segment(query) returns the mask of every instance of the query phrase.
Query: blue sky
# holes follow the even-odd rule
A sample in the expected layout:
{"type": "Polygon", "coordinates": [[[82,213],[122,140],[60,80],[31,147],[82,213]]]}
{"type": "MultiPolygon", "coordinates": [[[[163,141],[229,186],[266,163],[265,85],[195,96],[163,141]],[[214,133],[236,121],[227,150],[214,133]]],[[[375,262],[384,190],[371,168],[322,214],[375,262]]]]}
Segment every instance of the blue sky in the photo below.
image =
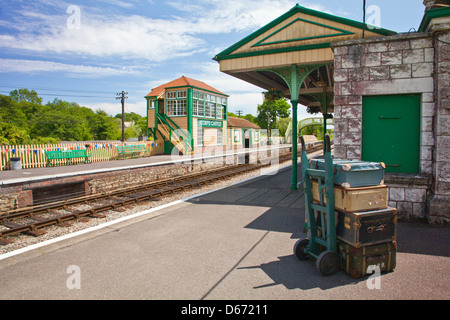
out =
{"type": "MultiPolygon", "coordinates": [[[[40,0],[20,0],[10,1],[0,0],[0,94],[7,94],[12,90],[20,88],[34,89],[46,102],[56,97],[95,109],[100,108],[113,115],[121,112],[120,101],[115,99],[117,92],[127,91],[126,111],[146,115],[145,96],[153,88],[184,75],[204,82],[230,95],[229,102],[229,111],[256,114],[258,104],[262,103],[262,89],[220,72],[218,63],[212,60],[215,55],[289,10],[298,3],[303,6],[362,22],[362,0],[249,0],[172,0],[168,1],[150,0],[108,0],[86,1],[40,0]]],[[[408,32],[413,28],[417,30],[423,17],[424,9],[423,0],[367,0],[366,6],[377,5],[380,9],[380,27],[398,32],[408,32]]],[[[299,119],[307,116],[303,108],[299,108],[299,119]]]]}

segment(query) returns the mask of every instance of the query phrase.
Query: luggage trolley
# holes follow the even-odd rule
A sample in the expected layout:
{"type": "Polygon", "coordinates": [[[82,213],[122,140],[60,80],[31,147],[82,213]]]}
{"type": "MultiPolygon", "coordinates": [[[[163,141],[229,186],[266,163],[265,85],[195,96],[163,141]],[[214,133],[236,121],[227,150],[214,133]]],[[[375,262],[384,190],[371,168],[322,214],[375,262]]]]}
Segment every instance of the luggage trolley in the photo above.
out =
{"type": "Polygon", "coordinates": [[[309,168],[309,160],[306,153],[305,142],[303,136],[300,137],[302,149],[301,155],[302,171],[302,175],[305,197],[305,211],[307,222],[307,230],[308,238],[298,240],[294,247],[294,253],[300,261],[306,260],[311,257],[316,259],[316,266],[320,273],[325,276],[333,275],[340,269],[341,263],[341,256],[337,249],[336,226],[334,191],[334,183],[333,160],[331,153],[331,144],[329,135],[326,134],[324,140],[324,170],[309,168]],[[313,203],[311,179],[317,179],[319,187],[320,203],[313,203]],[[315,210],[319,213],[318,217],[315,216],[315,210]]]}

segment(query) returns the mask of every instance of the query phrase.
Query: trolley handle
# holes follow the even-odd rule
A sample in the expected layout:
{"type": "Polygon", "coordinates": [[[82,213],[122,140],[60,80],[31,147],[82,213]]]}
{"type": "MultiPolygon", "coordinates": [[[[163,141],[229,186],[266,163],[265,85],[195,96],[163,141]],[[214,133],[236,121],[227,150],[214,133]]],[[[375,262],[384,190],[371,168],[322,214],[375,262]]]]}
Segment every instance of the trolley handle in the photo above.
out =
{"type": "Polygon", "coordinates": [[[304,138],[301,134],[300,138],[302,151],[306,150],[304,138]]]}
{"type": "Polygon", "coordinates": [[[328,133],[326,133],[324,139],[325,147],[325,151],[327,152],[331,152],[331,143],[330,138],[328,133]]]}

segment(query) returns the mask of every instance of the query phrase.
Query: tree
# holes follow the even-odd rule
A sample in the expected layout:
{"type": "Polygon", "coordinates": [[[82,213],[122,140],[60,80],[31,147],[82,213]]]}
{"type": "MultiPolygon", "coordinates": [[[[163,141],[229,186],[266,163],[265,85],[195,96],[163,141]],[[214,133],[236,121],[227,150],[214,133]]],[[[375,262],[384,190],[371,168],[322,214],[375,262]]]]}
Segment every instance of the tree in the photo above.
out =
{"type": "Polygon", "coordinates": [[[277,128],[279,131],[279,135],[281,136],[285,136],[287,128],[289,124],[292,120],[291,116],[286,118],[280,118],[277,123],[277,128]]]}
{"type": "MultiPolygon", "coordinates": [[[[142,117],[142,116],[133,112],[129,113],[125,113],[124,115],[124,118],[125,122],[130,122],[134,121],[136,124],[142,117]]],[[[120,113],[118,114],[116,114],[115,118],[122,119],[122,114],[120,113]]]]}
{"type": "Polygon", "coordinates": [[[147,117],[143,117],[136,122],[136,126],[138,126],[140,130],[139,135],[142,136],[147,136],[148,134],[148,119],[147,117]]]}
{"type": "Polygon", "coordinates": [[[73,102],[71,103],[57,99],[48,103],[42,108],[42,112],[29,120],[31,127],[31,137],[49,137],[66,141],[77,141],[92,140],[93,138],[90,126],[86,117],[92,110],[80,106],[73,102]]]}
{"type": "Polygon", "coordinates": [[[125,129],[125,139],[133,138],[137,138],[138,137],[140,132],[140,128],[134,124],[131,125],[125,129]]]}
{"type": "Polygon", "coordinates": [[[21,104],[16,101],[12,98],[8,96],[0,95],[0,144],[22,144],[26,143],[29,138],[29,127],[27,122],[27,118],[21,108],[21,104]]]}
{"type": "MultiPolygon", "coordinates": [[[[89,108],[81,106],[76,103],[56,99],[44,105],[35,90],[19,89],[11,91],[9,96],[0,95],[0,144],[14,144],[55,143],[59,141],[108,140],[121,140],[121,120],[114,117],[99,109],[95,111],[89,108]]],[[[147,120],[134,112],[127,114],[126,120],[135,121],[136,126],[130,134],[146,135],[147,127],[147,120]]]]}
{"type": "Polygon", "coordinates": [[[10,92],[10,97],[15,101],[21,103],[19,102],[25,101],[38,104],[42,104],[42,98],[40,98],[35,90],[21,89],[17,90],[17,89],[10,92]]]}
{"type": "Polygon", "coordinates": [[[252,123],[256,124],[256,117],[251,114],[246,114],[243,118],[247,120],[252,123]]]}
{"type": "MultiPolygon", "coordinates": [[[[309,126],[302,129],[300,133],[299,131],[299,136],[302,135],[314,135],[316,136],[318,140],[322,141],[324,137],[323,130],[323,126],[321,125],[315,125],[313,126],[309,126]]],[[[331,139],[335,138],[334,137],[334,130],[332,129],[327,129],[327,133],[329,134],[331,139]]]]}
{"type": "Polygon", "coordinates": [[[92,126],[92,132],[94,136],[94,139],[99,140],[117,140],[121,138],[121,121],[117,119],[110,117],[104,110],[96,109],[95,115],[92,126]]]}
{"type": "Polygon", "coordinates": [[[272,89],[267,92],[263,92],[264,98],[263,104],[258,105],[258,114],[256,118],[256,123],[262,128],[268,128],[268,137],[270,137],[270,131],[277,128],[277,117],[284,118],[289,117],[290,111],[290,106],[287,101],[283,96],[281,91],[274,89],[272,89]]]}
{"type": "Polygon", "coordinates": [[[26,143],[29,139],[29,136],[26,130],[20,128],[20,127],[13,125],[15,124],[3,122],[1,118],[0,119],[0,144],[6,144],[17,145],[26,143]]]}

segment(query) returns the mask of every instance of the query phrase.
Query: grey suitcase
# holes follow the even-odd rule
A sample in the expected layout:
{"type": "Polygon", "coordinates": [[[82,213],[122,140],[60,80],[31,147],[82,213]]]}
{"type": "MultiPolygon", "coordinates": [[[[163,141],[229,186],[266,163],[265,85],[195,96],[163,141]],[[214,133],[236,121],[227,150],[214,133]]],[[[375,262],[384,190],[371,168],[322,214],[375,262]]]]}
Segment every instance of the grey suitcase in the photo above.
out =
{"type": "MultiPolygon", "coordinates": [[[[334,183],[347,188],[364,187],[380,185],[384,184],[384,170],[385,166],[384,163],[374,162],[369,162],[356,160],[340,159],[333,159],[334,183]]],[[[309,168],[324,170],[324,159],[317,158],[315,159],[310,159],[309,168]]]]}

